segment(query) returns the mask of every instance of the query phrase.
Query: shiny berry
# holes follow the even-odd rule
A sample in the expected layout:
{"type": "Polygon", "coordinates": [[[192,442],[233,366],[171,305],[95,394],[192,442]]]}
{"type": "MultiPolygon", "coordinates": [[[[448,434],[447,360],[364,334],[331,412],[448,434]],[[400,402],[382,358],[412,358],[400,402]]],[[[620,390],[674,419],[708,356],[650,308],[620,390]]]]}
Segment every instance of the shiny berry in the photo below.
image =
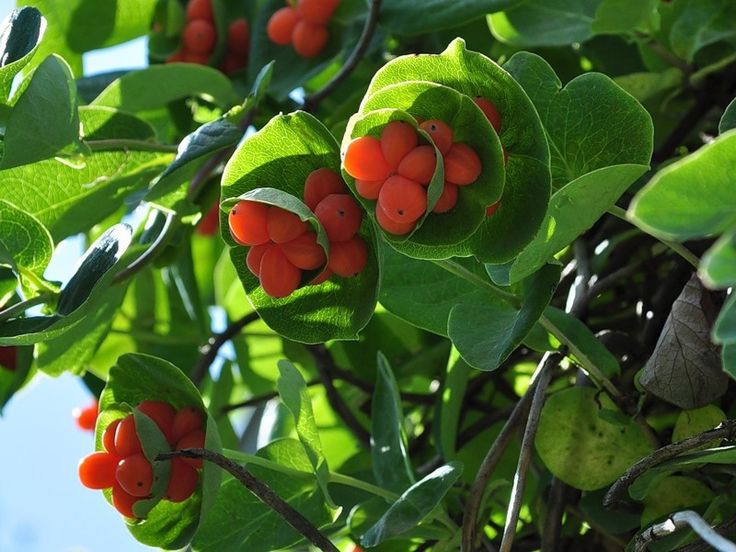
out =
{"type": "Polygon", "coordinates": [[[251,273],[257,277],[260,277],[260,267],[263,256],[268,250],[277,246],[270,242],[269,242],[264,244],[253,246],[249,249],[246,258],[246,264],[251,273]]]}
{"type": "Polygon", "coordinates": [[[281,45],[287,45],[292,43],[292,38],[295,28],[301,17],[295,8],[289,7],[278,9],[271,17],[267,25],[267,34],[270,40],[276,44],[281,45]]]}
{"type": "Polygon", "coordinates": [[[386,215],[396,222],[407,223],[416,221],[425,213],[427,206],[427,193],[425,188],[418,183],[398,175],[395,175],[388,179],[382,188],[378,199],[378,203],[386,215]]]}
{"type": "Polygon", "coordinates": [[[95,400],[93,403],[84,408],[77,407],[73,409],[72,414],[78,427],[83,430],[90,431],[94,431],[98,413],[98,405],[95,400]]]}
{"type": "Polygon", "coordinates": [[[376,212],[375,210],[376,219],[381,228],[387,232],[394,235],[405,235],[413,231],[416,225],[416,222],[407,222],[409,223],[396,222],[387,216],[381,207],[379,202],[376,206],[376,212]]]}
{"type": "Polygon", "coordinates": [[[347,189],[340,175],[328,168],[321,168],[315,170],[310,173],[305,181],[304,188],[304,203],[313,211],[322,200],[329,195],[334,194],[347,193],[347,189]]]}
{"type": "Polygon", "coordinates": [[[115,449],[121,457],[127,457],[142,452],[142,447],[136,431],[134,419],[132,414],[125,417],[118,426],[115,433],[114,443],[115,449]]]}
{"type": "Polygon", "coordinates": [[[133,511],[133,505],[141,498],[133,496],[128,493],[118,484],[117,484],[112,487],[112,502],[117,511],[122,515],[129,518],[136,518],[136,517],[133,511]]]}
{"type": "Polygon", "coordinates": [[[190,0],[187,6],[186,11],[187,20],[190,21],[201,19],[209,21],[213,21],[214,15],[212,4],[212,0],[190,0]]]}
{"type": "Polygon", "coordinates": [[[333,274],[332,270],[328,267],[325,267],[323,271],[308,284],[311,285],[319,285],[324,282],[328,280],[333,274]]]}
{"type": "Polygon", "coordinates": [[[229,51],[239,56],[244,57],[248,55],[250,44],[250,31],[248,23],[245,18],[239,18],[231,23],[228,27],[227,43],[229,51]]]}
{"type": "Polygon", "coordinates": [[[106,428],[103,434],[102,441],[104,449],[109,452],[119,456],[119,454],[115,446],[115,436],[117,428],[123,419],[116,419],[111,422],[106,428]]]}
{"type": "Polygon", "coordinates": [[[79,481],[87,488],[98,490],[112,487],[115,483],[115,473],[118,462],[121,459],[116,455],[105,452],[94,452],[80,461],[78,468],[79,481]]]}
{"type": "Polygon", "coordinates": [[[471,184],[477,180],[481,173],[482,167],[480,159],[474,150],[468,145],[461,143],[454,143],[450,149],[444,157],[445,180],[457,185],[462,186],[471,184]]]}
{"type": "Polygon", "coordinates": [[[176,413],[172,428],[172,435],[174,443],[179,441],[184,436],[196,430],[203,429],[204,425],[204,416],[198,409],[192,406],[188,406],[181,409],[176,413]]]}
{"type": "Polygon", "coordinates": [[[458,197],[458,187],[452,183],[446,182],[444,185],[443,192],[432,210],[435,213],[444,213],[450,211],[456,205],[458,197]]]}
{"type": "Polygon", "coordinates": [[[195,231],[198,235],[207,236],[213,235],[219,230],[219,204],[215,203],[202,218],[197,226],[195,231]]]}
{"type": "Polygon", "coordinates": [[[328,23],[341,0],[299,0],[297,9],[304,20],[313,23],[324,25],[328,23]]]}
{"type": "Polygon", "coordinates": [[[187,51],[184,54],[184,61],[188,63],[196,64],[201,65],[208,65],[209,61],[209,53],[199,53],[187,51]]]}
{"type": "Polygon", "coordinates": [[[176,411],[170,404],[160,401],[147,400],[142,402],[138,405],[138,409],[154,421],[168,442],[172,443],[172,428],[176,411]]]}
{"type": "Polygon", "coordinates": [[[362,212],[356,201],[350,196],[346,194],[332,194],[321,201],[317,206],[314,212],[316,216],[324,228],[328,237],[330,242],[343,241],[351,239],[357,232],[360,226],[362,218],[362,212]]]}
{"type": "Polygon", "coordinates": [[[264,292],[271,297],[276,298],[282,298],[287,296],[294,292],[300,284],[301,278],[301,271],[289,261],[283,252],[280,247],[273,247],[264,254],[261,261],[260,270],[260,278],[261,286],[264,292]]]}
{"type": "Polygon", "coordinates": [[[267,216],[267,229],[270,240],[276,243],[285,243],[292,240],[305,233],[308,229],[309,225],[300,219],[298,215],[279,207],[271,207],[267,216]]]}
{"type": "Polygon", "coordinates": [[[171,461],[171,467],[168,485],[163,498],[175,503],[182,502],[188,499],[196,490],[199,477],[197,470],[185,462],[180,458],[173,458],[171,461]]]}
{"type": "Polygon", "coordinates": [[[331,243],[330,255],[328,263],[328,267],[336,274],[343,277],[352,277],[358,275],[366,266],[368,254],[365,243],[359,236],[355,236],[347,241],[331,243]]]}
{"type": "Polygon", "coordinates": [[[406,122],[402,121],[393,121],[383,128],[380,139],[381,147],[383,153],[386,160],[393,170],[395,170],[403,158],[418,145],[418,135],[413,126],[406,122]]]}
{"type": "MultiPolygon", "coordinates": [[[[182,437],[176,444],[176,450],[180,450],[194,448],[204,448],[205,440],[205,431],[201,430],[196,430],[182,437]]],[[[182,458],[180,459],[197,469],[201,468],[203,464],[202,458],[182,458]]]]}
{"type": "Polygon", "coordinates": [[[364,180],[356,180],[355,183],[357,194],[366,199],[374,200],[378,198],[381,188],[386,180],[378,180],[374,181],[364,180]]]}
{"type": "Polygon", "coordinates": [[[431,119],[420,124],[420,128],[426,131],[431,137],[434,143],[443,155],[449,150],[453,142],[453,133],[451,128],[445,122],[435,119],[431,119]]]}
{"type": "Polygon", "coordinates": [[[216,40],[216,32],[215,28],[211,22],[203,19],[197,19],[189,22],[184,29],[182,37],[185,48],[187,51],[198,54],[208,54],[213,50],[216,40]]]}
{"type": "Polygon", "coordinates": [[[500,134],[501,130],[501,116],[494,104],[485,98],[478,96],[473,100],[480,109],[482,111],[493,127],[497,134],[500,134]]]}
{"type": "Polygon", "coordinates": [[[146,458],[141,453],[126,457],[119,461],[115,473],[115,477],[118,483],[126,493],[132,496],[139,497],[144,497],[149,495],[153,481],[153,469],[150,462],[146,458]]]}
{"type": "Polygon", "coordinates": [[[326,255],[324,250],[317,242],[317,235],[313,232],[306,232],[297,238],[280,246],[283,253],[292,264],[298,268],[304,270],[315,270],[325,265],[326,261],[326,255]]]}
{"type": "Polygon", "coordinates": [[[364,180],[385,180],[393,172],[391,167],[383,154],[380,141],[372,136],[364,136],[354,140],[349,144],[345,153],[344,162],[344,167],[347,173],[355,179],[364,180]]]}
{"type": "Polygon", "coordinates": [[[398,174],[404,177],[426,186],[430,183],[435,171],[437,161],[435,148],[426,145],[416,147],[404,157],[397,169],[398,174]]]}
{"type": "Polygon", "coordinates": [[[269,241],[269,236],[267,228],[267,218],[269,211],[269,206],[265,204],[251,201],[241,201],[233,207],[229,214],[228,221],[231,234],[234,240],[242,245],[259,245],[269,241]]]}
{"type": "Polygon", "coordinates": [[[323,50],[329,39],[329,33],[325,25],[310,23],[305,20],[301,20],[296,25],[293,32],[293,47],[297,54],[304,58],[310,58],[318,56],[323,50]]]}

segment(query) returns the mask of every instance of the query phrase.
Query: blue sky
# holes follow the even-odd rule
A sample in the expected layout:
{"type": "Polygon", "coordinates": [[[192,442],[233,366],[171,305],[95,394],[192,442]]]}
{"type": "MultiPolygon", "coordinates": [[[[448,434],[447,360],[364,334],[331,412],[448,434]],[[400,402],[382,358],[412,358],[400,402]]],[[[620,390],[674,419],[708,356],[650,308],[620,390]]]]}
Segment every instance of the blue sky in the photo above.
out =
{"type": "MultiPolygon", "coordinates": [[[[77,467],[79,459],[92,452],[93,435],[77,429],[71,414],[73,407],[87,405],[92,398],[78,379],[67,375],[56,379],[40,376],[11,400],[0,419],[0,531],[0,552],[133,552],[152,549],[135,542],[118,513],[107,504],[100,492],[86,489],[78,482],[77,467]]],[[[143,67],[146,63],[145,40],[139,40],[124,45],[86,55],[84,60],[85,74],[93,74],[102,70],[143,67]]],[[[66,281],[81,251],[80,242],[72,240],[61,244],[46,275],[49,279],[66,281]]],[[[14,8],[14,0],[0,0],[0,20],[14,8]]]]}

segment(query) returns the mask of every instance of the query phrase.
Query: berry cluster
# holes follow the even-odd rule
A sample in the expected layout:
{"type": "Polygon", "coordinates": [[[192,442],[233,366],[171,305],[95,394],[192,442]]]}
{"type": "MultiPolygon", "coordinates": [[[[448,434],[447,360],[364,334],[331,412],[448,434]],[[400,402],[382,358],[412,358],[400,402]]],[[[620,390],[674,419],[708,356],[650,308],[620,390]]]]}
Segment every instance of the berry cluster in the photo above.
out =
{"type": "Polygon", "coordinates": [[[207,236],[213,236],[219,229],[219,204],[215,203],[205,215],[201,219],[197,226],[195,231],[198,235],[207,236]]]}
{"type": "MultiPolygon", "coordinates": [[[[167,63],[180,62],[186,62],[207,65],[214,51],[217,41],[217,31],[214,19],[212,0],[190,0],[187,6],[186,13],[187,22],[182,34],[182,48],[167,58],[167,63]]],[[[221,70],[227,74],[235,73],[246,66],[250,45],[250,32],[248,22],[244,17],[229,23],[227,39],[227,52],[220,66],[221,70]]]]}
{"type": "Polygon", "coordinates": [[[319,55],[323,50],[329,39],[329,33],[327,26],[341,0],[298,0],[296,8],[290,5],[275,12],[270,19],[267,26],[267,34],[270,40],[276,44],[284,46],[291,44],[298,55],[304,58],[311,58],[319,55]]]}
{"type": "MultiPolygon", "coordinates": [[[[486,98],[477,95],[473,100],[474,102],[484,114],[496,132],[496,133],[500,135],[501,129],[501,117],[499,112],[494,104],[486,98]]],[[[492,216],[496,211],[500,205],[500,201],[487,207],[486,210],[485,216],[488,217],[492,216]]],[[[507,160],[507,154],[505,148],[503,150],[504,164],[507,160]]]]}
{"type": "Polygon", "coordinates": [[[98,404],[96,400],[86,407],[82,408],[76,406],[72,411],[72,415],[78,427],[83,430],[88,431],[94,431],[98,414],[98,404]]]}
{"type": "Polygon", "coordinates": [[[17,363],[17,352],[15,346],[0,346],[0,368],[3,368],[9,371],[15,371],[17,363]]]}
{"type": "MultiPolygon", "coordinates": [[[[370,136],[363,136],[352,141],[348,146],[344,160],[344,168],[356,181],[356,192],[365,199],[376,200],[376,218],[379,224],[386,232],[397,235],[405,235],[414,230],[417,222],[427,210],[427,188],[434,174],[437,161],[435,148],[427,144],[420,144],[420,137],[412,125],[404,121],[393,121],[383,128],[380,139],[370,136]]],[[[433,143],[444,157],[445,179],[443,192],[431,212],[440,214],[453,210],[458,198],[458,187],[469,185],[476,181],[482,170],[481,161],[473,149],[464,143],[454,142],[452,129],[442,121],[435,119],[422,122],[419,127],[429,134],[433,143]]]]}
{"type": "MultiPolygon", "coordinates": [[[[105,452],[94,452],[83,459],[79,465],[79,478],[83,485],[91,489],[112,489],[112,504],[124,517],[135,518],[133,506],[137,501],[150,495],[155,476],[152,464],[145,456],[136,430],[134,416],[130,414],[124,418],[113,421],[106,429],[102,439],[105,452]]],[[[174,450],[203,447],[205,440],[202,414],[195,407],[186,407],[177,411],[170,404],[159,401],[143,401],[136,408],[154,421],[174,450]]],[[[184,502],[195,492],[199,479],[198,471],[202,466],[201,459],[172,458],[170,475],[164,498],[172,502],[184,502]]]]}

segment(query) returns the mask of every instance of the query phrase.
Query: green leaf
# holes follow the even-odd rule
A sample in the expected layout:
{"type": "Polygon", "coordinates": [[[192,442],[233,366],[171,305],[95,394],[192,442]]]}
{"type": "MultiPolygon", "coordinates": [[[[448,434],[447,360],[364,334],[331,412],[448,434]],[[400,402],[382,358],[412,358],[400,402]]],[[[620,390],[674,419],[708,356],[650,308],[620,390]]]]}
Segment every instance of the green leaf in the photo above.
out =
{"type": "Polygon", "coordinates": [[[559,279],[560,270],[558,266],[548,265],[522,283],[522,307],[516,308],[500,300],[488,300],[481,302],[466,302],[458,304],[451,310],[448,322],[448,335],[465,361],[474,367],[488,371],[496,370],[501,364],[519,345],[539,318],[551,299],[559,279]]]}
{"type": "Polygon", "coordinates": [[[547,400],[541,414],[539,427],[535,441],[537,450],[543,462],[556,477],[575,488],[588,491],[602,488],[611,483],[636,461],[650,453],[652,448],[637,423],[631,420],[627,423],[612,423],[609,418],[601,417],[602,408],[619,413],[618,409],[608,396],[591,388],[573,387],[553,394],[547,400]]]}
{"type": "Polygon", "coordinates": [[[733,99],[726,108],[723,114],[719,124],[719,133],[723,134],[730,130],[736,128],[736,98],[733,99]]]}
{"type": "MultiPolygon", "coordinates": [[[[711,404],[697,409],[687,410],[680,412],[673,429],[672,438],[673,443],[680,441],[706,431],[716,428],[722,421],[726,419],[726,414],[716,405],[711,404]]],[[[717,441],[711,445],[702,448],[710,448],[718,446],[721,442],[717,441]]]]}
{"type": "Polygon", "coordinates": [[[696,53],[703,48],[718,41],[733,39],[736,35],[736,30],[732,23],[736,18],[736,4],[728,0],[701,0],[697,2],[677,2],[674,6],[674,21],[671,28],[669,39],[674,53],[690,62],[694,59],[696,53]]]}
{"type": "Polygon", "coordinates": [[[368,530],[360,539],[362,545],[366,547],[373,547],[393,537],[397,537],[413,529],[437,507],[462,473],[462,465],[457,462],[452,462],[435,470],[405,491],[388,509],[375,525],[368,530]]]}
{"type": "Polygon", "coordinates": [[[375,389],[371,401],[371,448],[373,472],[377,482],[382,488],[401,493],[415,482],[413,472],[408,455],[404,420],[398,386],[392,370],[385,355],[378,353],[378,372],[375,389]]]}
{"type": "Polygon", "coordinates": [[[657,235],[680,240],[712,235],[722,232],[736,223],[736,196],[733,192],[733,160],[736,155],[736,129],[721,135],[695,152],[659,171],[635,197],[629,209],[629,216],[648,231],[657,235]]]}
{"type": "Polygon", "coordinates": [[[709,502],[715,497],[713,491],[704,484],[696,479],[682,476],[671,476],[661,480],[651,488],[644,499],[644,510],[641,517],[641,525],[645,526],[666,515],[679,511],[690,509],[697,505],[709,502]]]}
{"type": "Polygon", "coordinates": [[[23,0],[23,4],[35,6],[48,20],[49,26],[39,52],[43,56],[53,52],[64,56],[74,69],[75,74],[81,76],[82,70],[81,53],[118,44],[146,34],[150,29],[156,0],[126,0],[122,2],[97,2],[85,0],[68,0],[61,4],[55,0],[23,0]]]}
{"type": "Polygon", "coordinates": [[[659,20],[658,9],[661,0],[641,0],[637,2],[631,2],[627,0],[603,0],[598,7],[592,27],[593,32],[597,34],[633,34],[637,31],[646,32],[658,27],[659,20]]]}
{"type": "Polygon", "coordinates": [[[137,408],[133,408],[133,413],[135,429],[141,443],[145,458],[152,464],[153,480],[149,496],[136,502],[133,507],[133,511],[138,518],[146,518],[150,512],[163,498],[167,489],[171,472],[171,462],[157,460],[159,454],[170,451],[171,447],[163,433],[154,420],[137,408]]]}
{"type": "Polygon", "coordinates": [[[732,293],[721,310],[715,324],[713,331],[713,340],[717,343],[724,344],[732,344],[736,343],[736,293],[732,293]]]}
{"type": "MultiPolygon", "coordinates": [[[[299,212],[303,220],[311,220],[314,226],[316,218],[300,200],[306,178],[314,170],[325,167],[339,173],[339,158],[338,147],[332,135],[312,116],[302,112],[276,116],[259,132],[241,144],[226,166],[222,180],[222,203],[225,208],[235,203],[234,198],[246,197],[271,204],[275,202],[293,212],[299,212]],[[265,184],[277,186],[281,193],[269,199],[275,193],[266,188],[259,190],[265,184]]],[[[352,278],[335,277],[317,286],[303,286],[284,299],[273,299],[264,293],[257,278],[247,269],[245,262],[247,248],[237,245],[228,232],[227,214],[222,212],[220,222],[222,237],[230,247],[230,256],[250,301],[267,324],[280,334],[296,341],[307,343],[321,343],[331,339],[354,339],[371,318],[376,304],[379,271],[373,225],[364,219],[359,234],[368,247],[368,262],[363,272],[352,278]]]]}
{"type": "Polygon", "coordinates": [[[670,68],[660,72],[640,72],[619,76],[614,79],[615,83],[635,98],[640,102],[645,102],[664,92],[681,86],[683,79],[683,74],[678,68],[670,68]]]}
{"type": "Polygon", "coordinates": [[[523,0],[457,0],[449,2],[445,0],[425,0],[420,3],[410,0],[385,0],[382,5],[380,15],[382,24],[392,31],[400,35],[418,35],[459,26],[463,24],[479,18],[486,14],[505,10],[521,3],[523,0]]]}
{"type": "Polygon", "coordinates": [[[699,275],[709,287],[721,289],[736,285],[736,226],[734,228],[724,233],[715,243],[703,256],[700,263],[699,271],[699,275]]]}
{"type": "Polygon", "coordinates": [[[46,27],[46,21],[38,10],[32,7],[22,7],[12,11],[4,20],[0,32],[0,59],[2,59],[2,66],[0,70],[0,103],[6,103],[10,93],[14,77],[25,67],[32,58],[44,34],[46,27]]]}
{"type": "Polygon", "coordinates": [[[231,103],[233,92],[230,80],[216,69],[200,65],[175,63],[152,66],[143,70],[126,73],[107,87],[91,104],[95,106],[107,106],[131,113],[145,112],[166,106],[170,102],[182,98],[202,96],[221,107],[227,106],[231,103]]]}
{"type": "Polygon", "coordinates": [[[512,258],[533,238],[542,220],[549,197],[549,151],[539,117],[527,95],[511,75],[486,56],[466,49],[463,39],[455,39],[440,55],[412,55],[398,57],[381,68],[370,83],[366,98],[386,87],[410,80],[431,81],[454,89],[472,98],[480,96],[494,103],[502,117],[500,139],[507,156],[505,184],[499,207],[494,215],[486,219],[470,241],[466,243],[465,255],[473,254],[484,262],[504,262],[512,258]]]}
{"type": "Polygon", "coordinates": [[[5,201],[0,200],[0,244],[12,258],[17,268],[29,270],[38,276],[42,275],[51,259],[53,251],[53,243],[48,231],[35,217],[5,201]]]}
{"type": "Polygon", "coordinates": [[[593,35],[592,25],[598,8],[603,0],[529,0],[516,7],[489,16],[489,21],[493,35],[500,41],[516,46],[563,46],[578,42],[583,42],[593,35]]]}
{"type": "Polygon", "coordinates": [[[438,410],[434,427],[435,438],[440,456],[444,459],[454,459],[457,451],[457,435],[460,428],[461,415],[465,398],[465,393],[471,372],[471,367],[462,358],[457,350],[453,347],[448,361],[446,373],[441,390],[441,399],[438,403],[438,410]]]}
{"type": "Polygon", "coordinates": [[[82,127],[82,138],[87,141],[104,140],[132,139],[144,142],[153,140],[155,136],[155,131],[148,123],[130,114],[106,106],[80,106],[79,111],[82,127]]]}
{"type": "Polygon", "coordinates": [[[5,130],[4,151],[0,168],[6,169],[28,164],[52,157],[79,138],[79,117],[77,107],[77,94],[71,71],[66,62],[58,55],[51,55],[30,75],[30,81],[10,113],[5,130]]]}
{"type": "Polygon", "coordinates": [[[736,379],[736,343],[731,343],[723,346],[722,351],[722,361],[723,369],[731,378],[736,379]]]}
{"type": "Polygon", "coordinates": [[[292,363],[286,360],[280,360],[278,364],[280,376],[277,382],[277,388],[283,404],[288,408],[294,418],[296,432],[310,461],[313,471],[329,505],[335,507],[328,489],[329,475],[329,468],[324,455],[308,389],[302,376],[292,363]]]}

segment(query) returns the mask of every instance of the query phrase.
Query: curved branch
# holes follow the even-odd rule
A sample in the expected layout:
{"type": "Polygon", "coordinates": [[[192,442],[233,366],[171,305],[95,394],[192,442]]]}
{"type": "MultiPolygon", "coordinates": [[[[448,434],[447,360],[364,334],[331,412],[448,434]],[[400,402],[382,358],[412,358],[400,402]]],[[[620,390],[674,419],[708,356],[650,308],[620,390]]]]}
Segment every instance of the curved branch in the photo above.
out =
{"type": "Polygon", "coordinates": [[[167,213],[162,229],[156,239],[142,255],[114,276],[113,283],[120,283],[135,275],[152,261],[164,250],[175,227],[174,222],[176,216],[172,213],[167,213]]]}
{"type": "Polygon", "coordinates": [[[685,510],[672,515],[666,520],[650,527],[641,533],[634,539],[633,552],[645,552],[649,544],[659,539],[666,537],[683,528],[689,526],[707,543],[720,552],[736,552],[736,544],[717,533],[702,517],[692,510],[685,510]]]}

